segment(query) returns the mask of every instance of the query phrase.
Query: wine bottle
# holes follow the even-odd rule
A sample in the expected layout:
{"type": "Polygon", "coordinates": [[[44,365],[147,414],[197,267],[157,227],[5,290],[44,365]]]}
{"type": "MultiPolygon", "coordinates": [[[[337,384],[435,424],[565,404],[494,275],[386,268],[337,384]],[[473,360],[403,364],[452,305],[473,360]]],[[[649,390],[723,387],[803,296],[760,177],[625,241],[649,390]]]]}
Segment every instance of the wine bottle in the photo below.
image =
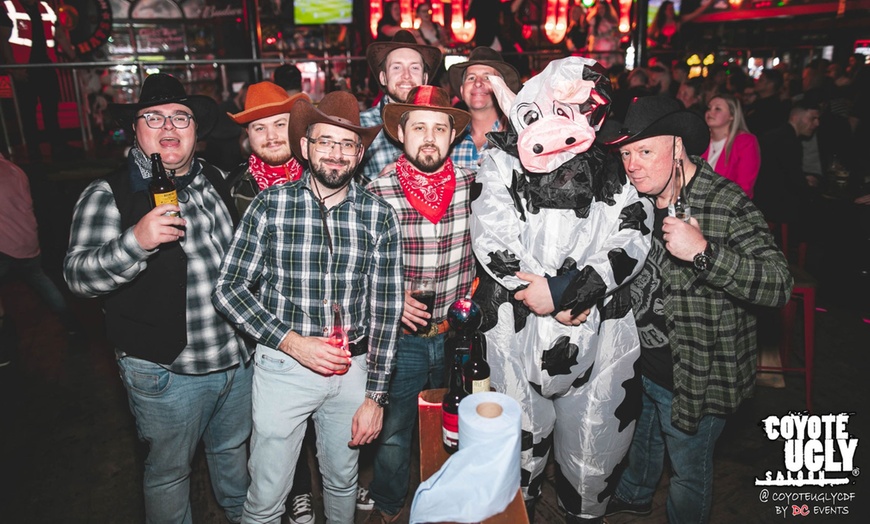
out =
{"type": "MultiPolygon", "coordinates": [[[[149,190],[151,196],[152,206],[156,207],[163,204],[169,204],[178,205],[177,193],[174,181],[168,177],[167,173],[159,153],[151,153],[152,175],[149,190]]],[[[179,212],[171,211],[164,214],[168,216],[180,216],[179,212]]]]}
{"type": "Polygon", "coordinates": [[[472,339],[470,359],[464,364],[463,370],[465,389],[467,393],[471,394],[490,391],[490,367],[484,357],[485,339],[483,335],[476,331],[472,339]]]}
{"type": "Polygon", "coordinates": [[[459,357],[455,355],[450,375],[449,388],[442,401],[442,436],[443,444],[448,453],[452,453],[458,450],[459,439],[458,418],[458,411],[461,400],[467,396],[463,383],[462,365],[459,357]]]}
{"type": "MultiPolygon", "coordinates": [[[[333,325],[329,337],[329,344],[335,347],[348,351],[348,336],[346,331],[343,326],[341,312],[341,307],[336,303],[332,303],[333,315],[333,325]]],[[[351,361],[352,360],[348,359],[347,367],[336,372],[336,374],[341,375],[346,374],[350,367],[351,361]]]]}

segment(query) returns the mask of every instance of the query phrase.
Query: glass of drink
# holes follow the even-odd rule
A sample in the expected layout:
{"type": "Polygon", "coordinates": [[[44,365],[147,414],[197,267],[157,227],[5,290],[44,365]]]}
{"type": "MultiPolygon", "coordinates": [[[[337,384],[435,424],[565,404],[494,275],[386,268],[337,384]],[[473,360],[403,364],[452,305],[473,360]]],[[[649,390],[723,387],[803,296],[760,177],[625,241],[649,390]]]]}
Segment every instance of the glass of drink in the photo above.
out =
{"type": "MultiPolygon", "coordinates": [[[[411,297],[420,302],[426,305],[426,312],[433,314],[435,299],[435,284],[434,277],[427,275],[415,278],[410,280],[410,289],[411,297]]],[[[424,325],[418,326],[417,333],[424,333],[428,332],[431,326],[431,316],[424,325]]]]}

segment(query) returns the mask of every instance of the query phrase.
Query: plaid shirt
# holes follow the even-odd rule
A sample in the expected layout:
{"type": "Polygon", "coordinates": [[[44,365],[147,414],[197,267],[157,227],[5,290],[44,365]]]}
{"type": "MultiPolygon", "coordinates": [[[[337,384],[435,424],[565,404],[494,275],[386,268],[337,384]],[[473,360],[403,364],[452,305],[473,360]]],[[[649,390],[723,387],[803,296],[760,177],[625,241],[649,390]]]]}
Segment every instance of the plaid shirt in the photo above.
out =
{"type": "MultiPolygon", "coordinates": [[[[479,151],[474,143],[471,131],[471,125],[469,124],[461,137],[460,141],[454,145],[450,156],[455,165],[467,170],[476,172],[479,168],[479,161],[484,151],[490,147],[487,141],[479,151]]],[[[491,130],[493,132],[502,131],[501,119],[497,119],[491,130]]]]}
{"type": "MultiPolygon", "coordinates": [[[[401,146],[394,143],[382,129],[372,143],[366,150],[362,163],[362,170],[356,174],[363,185],[376,178],[387,165],[393,162],[403,153],[401,146]]],[[[360,113],[360,126],[365,127],[371,127],[383,124],[382,111],[386,104],[389,97],[384,94],[379,104],[360,113]]]]}
{"type": "Polygon", "coordinates": [[[456,300],[463,297],[469,292],[475,270],[473,253],[471,247],[469,218],[471,201],[471,188],[474,181],[474,175],[456,167],[456,187],[449,208],[438,223],[434,224],[420,214],[407,200],[394,170],[389,176],[379,177],[369,183],[367,189],[385,199],[396,211],[402,230],[405,280],[409,280],[425,274],[433,274],[436,285],[436,299],[432,319],[435,323],[445,319],[450,305],[456,300]]]}
{"type": "MultiPolygon", "coordinates": [[[[186,188],[179,192],[181,213],[186,222],[183,250],[187,258],[186,298],[187,302],[187,345],[173,363],[165,367],[176,374],[202,374],[227,369],[250,358],[250,354],[238,333],[217,312],[212,304],[211,296],[221,263],[232,238],[232,221],[219,195],[200,171],[198,159],[192,168],[197,174],[186,188]]],[[[132,228],[121,231],[121,218],[109,184],[104,178],[93,182],[84,190],[75,207],[70,236],[70,245],[64,263],[64,275],[71,291],[79,296],[94,297],[105,295],[136,279],[148,266],[148,260],[155,252],[142,249],[133,234],[132,228]]],[[[119,359],[125,355],[121,350],[115,350],[119,359]]]]}
{"type": "MultiPolygon", "coordinates": [[[[781,307],[789,300],[793,284],[787,261],[774,242],[763,216],[737,185],[715,173],[709,165],[699,157],[691,157],[698,169],[688,189],[687,200],[704,236],[715,246],[712,267],[704,272],[697,271],[691,263],[681,262],[668,255],[659,261],[647,259],[647,264],[661,264],[665,319],[673,355],[674,397],[672,407],[672,421],[675,426],[689,432],[695,431],[701,418],[706,415],[724,415],[732,413],[754,390],[757,353],[756,336],[756,318],[751,306],[781,307]]],[[[637,278],[631,286],[640,285],[637,278]]]]}
{"type": "Polygon", "coordinates": [[[275,349],[291,330],[303,336],[326,336],[333,320],[332,303],[340,304],[349,341],[355,342],[368,335],[368,378],[366,391],[387,392],[404,301],[402,286],[401,234],[395,212],[383,201],[352,182],[345,201],[329,210],[324,219],[318,200],[310,188],[310,171],[306,170],[300,181],[269,187],[257,195],[243,217],[222,268],[214,294],[215,306],[229,319],[260,343],[275,349]],[[251,292],[259,286],[259,295],[251,292]],[[329,248],[330,240],[334,245],[332,253],[329,248]]]}

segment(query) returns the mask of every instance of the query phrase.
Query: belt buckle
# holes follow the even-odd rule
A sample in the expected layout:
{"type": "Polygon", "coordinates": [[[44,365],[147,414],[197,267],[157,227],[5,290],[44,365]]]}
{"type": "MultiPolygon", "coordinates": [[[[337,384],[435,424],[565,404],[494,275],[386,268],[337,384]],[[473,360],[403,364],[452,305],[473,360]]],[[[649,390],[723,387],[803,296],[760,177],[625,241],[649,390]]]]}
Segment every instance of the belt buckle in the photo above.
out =
{"type": "Polygon", "coordinates": [[[435,322],[431,322],[428,329],[424,332],[418,332],[418,336],[424,338],[431,338],[439,335],[441,324],[435,322]]]}

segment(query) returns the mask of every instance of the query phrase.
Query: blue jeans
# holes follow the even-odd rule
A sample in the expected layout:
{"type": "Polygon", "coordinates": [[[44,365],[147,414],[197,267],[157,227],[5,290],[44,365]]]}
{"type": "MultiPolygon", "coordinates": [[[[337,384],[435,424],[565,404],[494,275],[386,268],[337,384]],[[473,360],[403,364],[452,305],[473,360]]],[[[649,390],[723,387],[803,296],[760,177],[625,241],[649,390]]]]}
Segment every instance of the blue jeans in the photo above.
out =
{"type": "Polygon", "coordinates": [[[287,495],[290,491],[308,419],[312,418],[315,424],[317,455],[323,479],[324,510],[327,522],[339,524],[352,524],[354,519],[358,472],[358,449],[347,446],[351,438],[353,417],[364,401],[367,373],[366,354],[353,357],[350,369],[343,375],[322,376],[305,367],[286,353],[258,344],[255,355],[255,369],[252,394],[254,426],[251,441],[251,455],[249,466],[252,477],[247,499],[244,506],[243,523],[279,524],[287,495]]]}
{"type": "Polygon", "coordinates": [[[246,441],[251,431],[251,386],[253,367],[250,363],[223,371],[200,375],[177,374],[151,362],[128,356],[118,360],[121,377],[127,390],[130,408],[135,417],[139,438],[149,445],[144,474],[146,523],[192,523],[189,493],[191,463],[199,441],[203,440],[211,480],[216,499],[231,522],[240,522],[249,480],[246,464],[246,441]]]}
{"type": "Polygon", "coordinates": [[[615,492],[617,498],[632,504],[650,504],[662,472],[666,451],[670,459],[672,471],[667,502],[668,521],[672,524],[693,523],[704,523],[708,521],[711,507],[713,476],[713,453],[715,444],[725,425],[725,419],[710,415],[702,417],[696,434],[690,434],[676,428],[671,423],[672,392],[658,385],[644,376],[642,380],[643,386],[643,406],[629,451],[629,465],[623,474],[615,492]]]}
{"type": "Polygon", "coordinates": [[[10,271],[17,273],[45,302],[51,311],[58,315],[65,329],[70,332],[77,329],[75,321],[62,294],[56,285],[44,272],[41,261],[41,255],[26,259],[16,259],[0,252],[0,280],[10,271]]]}
{"type": "Polygon", "coordinates": [[[418,396],[428,382],[431,388],[444,387],[444,349],[445,335],[426,338],[403,334],[397,343],[396,368],[392,374],[389,391],[391,400],[385,409],[383,429],[378,440],[374,461],[373,479],[369,489],[376,508],[390,515],[396,514],[403,508],[408,489],[412,439],[418,413],[418,396]]]}

